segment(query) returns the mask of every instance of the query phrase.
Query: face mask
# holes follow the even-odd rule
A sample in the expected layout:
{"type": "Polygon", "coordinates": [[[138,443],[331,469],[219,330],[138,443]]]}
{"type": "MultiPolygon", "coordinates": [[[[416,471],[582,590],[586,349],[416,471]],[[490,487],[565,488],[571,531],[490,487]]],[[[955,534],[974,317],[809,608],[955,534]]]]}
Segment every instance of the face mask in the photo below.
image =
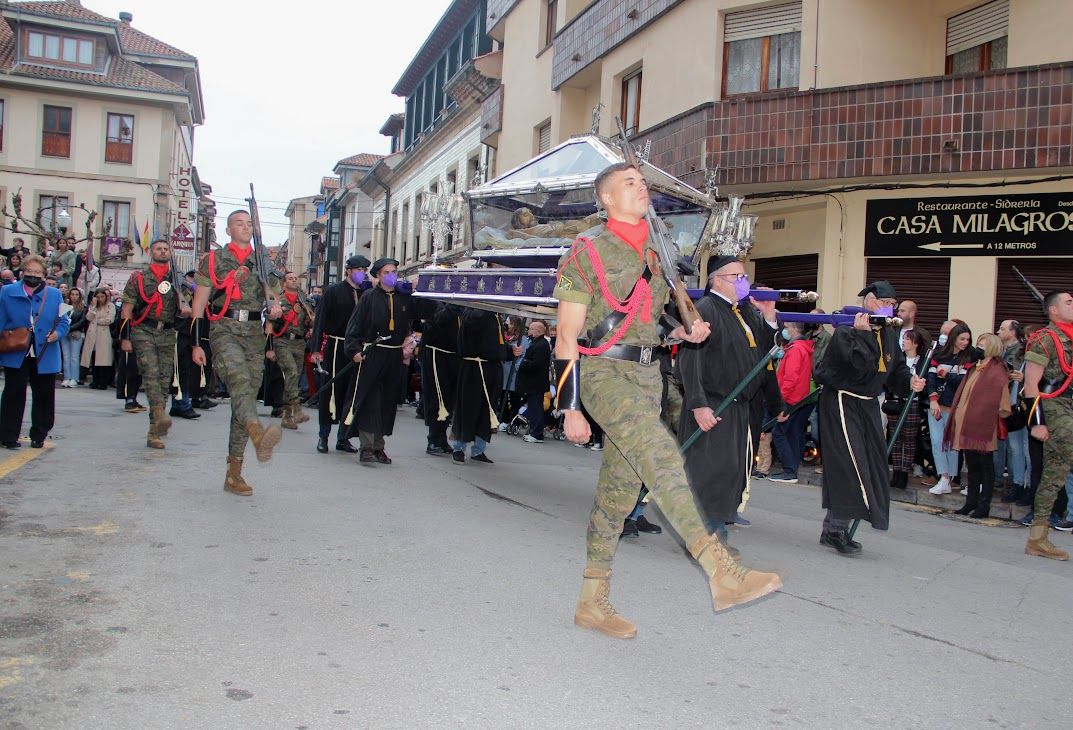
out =
{"type": "Polygon", "coordinates": [[[938,343],[940,347],[944,347],[947,343],[948,339],[948,334],[940,334],[938,338],[938,343]]]}
{"type": "Polygon", "coordinates": [[[740,279],[735,279],[734,282],[735,293],[738,300],[739,301],[746,299],[749,295],[751,284],[747,277],[740,279]]]}
{"type": "Polygon", "coordinates": [[[894,311],[893,307],[887,306],[885,307],[880,307],[875,310],[874,314],[885,317],[894,317],[894,311]]]}
{"type": "Polygon", "coordinates": [[[783,340],[788,342],[792,339],[791,334],[789,330],[783,327],[781,334],[783,340]]]}
{"type": "Polygon", "coordinates": [[[350,277],[352,282],[356,285],[360,285],[364,281],[365,277],[365,271],[357,270],[352,272],[350,277]]]}
{"type": "Polygon", "coordinates": [[[383,284],[387,287],[394,287],[397,282],[397,274],[394,272],[389,272],[384,274],[382,278],[383,284]]]}
{"type": "Polygon", "coordinates": [[[196,291],[197,287],[196,282],[189,282],[189,287],[192,292],[196,291]]]}
{"type": "Polygon", "coordinates": [[[33,289],[37,288],[43,283],[43,278],[38,276],[28,275],[24,275],[22,278],[23,283],[33,289]]]}

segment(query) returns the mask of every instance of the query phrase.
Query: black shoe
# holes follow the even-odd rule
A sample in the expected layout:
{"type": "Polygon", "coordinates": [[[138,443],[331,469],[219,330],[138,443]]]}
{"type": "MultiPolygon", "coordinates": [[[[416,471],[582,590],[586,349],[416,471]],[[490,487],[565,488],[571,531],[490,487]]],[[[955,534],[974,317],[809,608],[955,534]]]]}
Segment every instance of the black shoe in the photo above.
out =
{"type": "Polygon", "coordinates": [[[30,446],[37,449],[43,448],[44,444],[44,440],[42,438],[41,440],[31,439],[30,446]]]}
{"type": "Polygon", "coordinates": [[[375,463],[376,458],[373,450],[368,448],[360,448],[359,463],[368,464],[375,463]]]}
{"type": "Polygon", "coordinates": [[[336,442],[335,448],[337,451],[341,451],[349,453],[359,453],[359,450],[352,445],[348,440],[340,440],[336,442]]]}
{"type": "Polygon", "coordinates": [[[14,450],[15,449],[21,448],[22,444],[17,440],[15,441],[6,441],[0,442],[0,444],[5,448],[14,450]]]}
{"type": "Polygon", "coordinates": [[[132,400],[127,402],[124,408],[124,411],[130,413],[138,413],[145,412],[147,409],[135,400],[132,400]]]}
{"type": "Polygon", "coordinates": [[[967,502],[963,507],[959,509],[954,511],[954,514],[965,516],[970,515],[977,507],[977,503],[971,503],[967,502]]]}
{"type": "Polygon", "coordinates": [[[207,398],[203,398],[193,403],[193,407],[198,409],[205,410],[212,409],[219,405],[218,403],[207,398]]]}
{"type": "Polygon", "coordinates": [[[641,532],[649,534],[662,534],[662,528],[658,525],[651,523],[642,513],[636,521],[636,528],[641,532]]]}
{"type": "Polygon", "coordinates": [[[329,453],[328,441],[327,437],[318,437],[318,440],[316,450],[319,453],[329,453]]]}
{"type": "Polygon", "coordinates": [[[975,519],[984,519],[989,517],[990,508],[990,504],[980,504],[976,509],[971,512],[971,517],[975,519]]]}
{"type": "Polygon", "coordinates": [[[474,461],[490,464],[495,462],[489,458],[483,453],[478,455],[470,457],[474,461]]]}
{"type": "Polygon", "coordinates": [[[376,450],[372,453],[377,463],[386,465],[390,465],[392,461],[386,454],[384,450],[376,450]]]}
{"type": "Polygon", "coordinates": [[[450,450],[444,451],[443,447],[437,444],[429,443],[426,448],[426,454],[440,456],[450,452],[450,450]]]}
{"type": "Polygon", "coordinates": [[[173,408],[169,412],[169,416],[187,419],[196,419],[201,417],[201,414],[196,412],[193,408],[185,410],[177,410],[173,408]]]}
{"type": "Polygon", "coordinates": [[[640,532],[636,521],[628,519],[624,521],[623,529],[620,534],[620,538],[635,537],[639,537],[640,532]]]}
{"type": "Polygon", "coordinates": [[[841,555],[853,555],[861,552],[861,548],[860,543],[857,543],[849,538],[848,532],[844,531],[826,531],[821,534],[820,544],[829,546],[835,548],[841,555]]]}
{"type": "Polygon", "coordinates": [[[274,418],[278,418],[282,417],[284,413],[284,409],[281,407],[276,407],[278,408],[273,408],[271,412],[270,417],[274,418]]]}

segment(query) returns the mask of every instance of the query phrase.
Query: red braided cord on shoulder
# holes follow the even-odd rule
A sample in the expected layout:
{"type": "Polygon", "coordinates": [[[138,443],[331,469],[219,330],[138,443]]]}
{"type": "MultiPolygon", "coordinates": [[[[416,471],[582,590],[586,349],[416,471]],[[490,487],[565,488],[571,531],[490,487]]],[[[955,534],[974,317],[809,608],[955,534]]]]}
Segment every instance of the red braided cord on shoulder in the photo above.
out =
{"type": "Polygon", "coordinates": [[[163,304],[160,292],[155,290],[153,298],[147,297],[144,288],[144,276],[142,272],[135,272],[132,277],[136,276],[140,296],[146,305],[145,309],[140,317],[131,322],[131,327],[140,325],[147,317],[153,305],[157,304],[157,317],[159,317],[163,304]]]}
{"type": "Polygon", "coordinates": [[[214,289],[225,291],[225,300],[223,305],[217,313],[213,314],[211,310],[211,305],[207,301],[205,312],[206,316],[209,321],[217,321],[223,318],[228,309],[233,298],[233,289],[236,285],[234,279],[235,271],[229,272],[222,280],[218,280],[215,271],[215,250],[209,252],[208,257],[208,269],[211,282],[214,289]]]}
{"type": "Polygon", "coordinates": [[[581,355],[594,356],[601,355],[617,344],[629,329],[640,310],[643,321],[650,321],[652,297],[648,281],[640,277],[629,298],[624,301],[618,300],[608,287],[602,261],[594,246],[586,246],[604,301],[615,311],[626,314],[623,322],[608,340],[595,348],[583,347],[579,345],[578,349],[581,355]]]}
{"type": "Polygon", "coordinates": [[[1048,328],[1043,328],[1034,333],[1027,341],[1025,346],[1026,350],[1036,341],[1041,341],[1044,331],[1051,337],[1059,359],[1059,364],[1066,377],[1062,387],[1051,393],[1039,393],[1040,398],[1044,400],[1051,399],[1063,394],[1070,386],[1073,381],[1073,364],[1067,362],[1065,356],[1064,348],[1056,332],[1048,328]]]}

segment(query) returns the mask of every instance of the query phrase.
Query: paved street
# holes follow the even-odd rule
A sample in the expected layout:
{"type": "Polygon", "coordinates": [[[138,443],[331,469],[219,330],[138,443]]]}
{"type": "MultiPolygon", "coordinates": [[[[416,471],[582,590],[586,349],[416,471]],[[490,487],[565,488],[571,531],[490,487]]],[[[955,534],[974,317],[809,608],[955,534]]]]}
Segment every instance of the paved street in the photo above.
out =
{"type": "MultiPolygon", "coordinates": [[[[780,571],[785,589],[759,604],[714,615],[705,580],[669,533],[628,541],[618,553],[612,595],[617,609],[640,626],[635,641],[614,641],[571,625],[584,557],[584,531],[600,455],[555,441],[536,447],[502,435],[488,449],[495,465],[462,464],[424,455],[423,428],[406,407],[387,446],[395,465],[363,468],[353,456],[314,453],[315,420],[287,433],[271,464],[246,467],[256,495],[245,500],[222,492],[228,408],[225,404],[194,422],[176,421],[164,453],[144,449],[145,415],[124,414],[111,393],[62,390],[52,447],[0,480],[0,728],[705,727],[1067,727],[1073,565],[1024,556],[1025,529],[967,524],[895,506],[889,534],[862,529],[863,557],[849,560],[819,546],[819,489],[757,484],[748,514],[755,526],[731,532],[749,565],[780,571]]],[[[32,452],[3,453],[2,472],[32,452]]],[[[1071,549],[1070,535],[1053,533],[1056,544],[1071,549]]]]}

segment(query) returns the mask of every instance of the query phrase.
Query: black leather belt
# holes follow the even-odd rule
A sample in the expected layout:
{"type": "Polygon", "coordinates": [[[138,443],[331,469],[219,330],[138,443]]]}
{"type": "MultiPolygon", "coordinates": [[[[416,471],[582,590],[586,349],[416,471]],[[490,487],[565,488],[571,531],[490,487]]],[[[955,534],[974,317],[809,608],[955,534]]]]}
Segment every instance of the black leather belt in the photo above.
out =
{"type": "Polygon", "coordinates": [[[611,347],[606,351],[596,357],[608,358],[633,362],[637,362],[643,365],[648,365],[652,363],[654,346],[640,346],[624,344],[620,344],[611,347]]]}
{"type": "Polygon", "coordinates": [[[260,322],[260,310],[227,309],[222,316],[241,322],[253,321],[260,322]]]}
{"type": "Polygon", "coordinates": [[[281,335],[275,335],[276,338],[280,338],[293,341],[294,340],[303,340],[304,336],[300,334],[287,332],[281,335]]]}
{"type": "Polygon", "coordinates": [[[174,323],[150,319],[145,319],[137,327],[158,330],[166,330],[174,328],[174,323]]]}

